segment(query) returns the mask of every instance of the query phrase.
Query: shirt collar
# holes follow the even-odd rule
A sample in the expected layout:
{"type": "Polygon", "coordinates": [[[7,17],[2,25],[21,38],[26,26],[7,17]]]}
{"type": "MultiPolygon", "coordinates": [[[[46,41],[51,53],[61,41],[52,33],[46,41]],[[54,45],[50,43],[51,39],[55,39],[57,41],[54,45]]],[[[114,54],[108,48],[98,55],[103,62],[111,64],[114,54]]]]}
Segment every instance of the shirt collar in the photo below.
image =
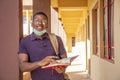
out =
{"type": "MultiPolygon", "coordinates": [[[[37,38],[33,32],[30,36],[31,41],[32,40],[36,40],[41,38],[37,38]]],[[[44,34],[43,39],[47,38],[48,39],[49,39],[48,34],[49,33],[45,33],[45,36],[44,34]]]]}

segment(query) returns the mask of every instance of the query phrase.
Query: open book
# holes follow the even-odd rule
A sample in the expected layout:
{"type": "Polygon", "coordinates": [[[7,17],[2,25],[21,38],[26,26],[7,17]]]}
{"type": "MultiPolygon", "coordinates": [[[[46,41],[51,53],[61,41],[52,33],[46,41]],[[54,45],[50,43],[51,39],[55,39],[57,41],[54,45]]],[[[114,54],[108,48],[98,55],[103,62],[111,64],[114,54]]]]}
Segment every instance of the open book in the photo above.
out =
{"type": "Polygon", "coordinates": [[[53,68],[59,66],[57,67],[62,66],[67,66],[71,65],[71,62],[79,56],[77,55],[78,56],[67,57],[69,58],[64,58],[57,60],[56,59],[56,63],[51,63],[47,65],[42,67],[43,68],[53,68]]]}

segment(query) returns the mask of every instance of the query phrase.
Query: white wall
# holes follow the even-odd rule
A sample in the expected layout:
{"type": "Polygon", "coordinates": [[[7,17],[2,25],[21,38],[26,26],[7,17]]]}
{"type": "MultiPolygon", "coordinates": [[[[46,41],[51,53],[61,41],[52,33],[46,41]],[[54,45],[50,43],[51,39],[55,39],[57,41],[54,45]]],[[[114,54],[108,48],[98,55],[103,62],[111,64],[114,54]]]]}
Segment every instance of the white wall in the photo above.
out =
{"type": "MultiPolygon", "coordinates": [[[[96,56],[92,54],[92,49],[91,52],[91,74],[92,80],[120,80],[120,69],[119,71],[120,67],[120,36],[119,38],[120,30],[120,10],[119,8],[120,4],[120,0],[114,0],[114,52],[115,56],[114,63],[112,63],[104,59],[100,58],[100,56],[96,56]]],[[[88,1],[89,6],[90,14],[89,12],[90,18],[90,31],[91,33],[89,34],[92,34],[92,28],[91,30],[92,26],[92,21],[91,10],[95,4],[95,2],[98,0],[93,0],[89,2],[89,0],[88,1]]],[[[92,42],[92,38],[91,39],[91,44],[92,42]]],[[[90,36],[91,38],[92,36],[92,35],[90,36]]]]}
{"type": "Polygon", "coordinates": [[[62,38],[63,42],[66,48],[66,34],[64,30],[61,22],[58,18],[58,14],[57,11],[52,8],[51,9],[51,33],[54,33],[62,38]]]}
{"type": "Polygon", "coordinates": [[[57,34],[55,35],[59,35],[59,26],[58,23],[59,25],[58,20],[58,14],[52,7],[51,10],[51,32],[57,34]]]}

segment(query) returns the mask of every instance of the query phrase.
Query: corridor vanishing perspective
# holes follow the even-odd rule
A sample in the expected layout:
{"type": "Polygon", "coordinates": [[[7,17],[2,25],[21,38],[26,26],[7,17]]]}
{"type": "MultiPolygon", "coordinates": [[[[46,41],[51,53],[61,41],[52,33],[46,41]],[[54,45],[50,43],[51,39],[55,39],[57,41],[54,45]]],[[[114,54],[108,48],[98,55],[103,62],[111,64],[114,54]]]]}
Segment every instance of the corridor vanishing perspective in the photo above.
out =
{"type": "MultiPolygon", "coordinates": [[[[33,12],[35,12],[42,9],[42,10],[48,13],[48,15],[51,15],[50,19],[51,25],[51,32],[56,34],[60,36],[61,37],[63,41],[69,56],[79,55],[79,57],[73,62],[71,66],[68,67],[66,72],[70,75],[71,79],[82,77],[78,79],[85,78],[86,80],[88,76],[90,76],[92,80],[119,80],[120,78],[118,75],[115,75],[116,71],[118,74],[119,72],[116,67],[120,66],[119,61],[118,61],[120,57],[116,58],[115,59],[115,55],[117,56],[120,51],[119,50],[115,51],[115,46],[117,50],[118,47],[119,49],[119,43],[117,44],[120,40],[117,37],[117,32],[120,32],[118,27],[119,25],[120,27],[120,9],[119,11],[120,0],[72,0],[51,0],[50,4],[51,8],[50,7],[50,12],[47,12],[48,7],[47,7],[43,9],[42,8],[35,10],[33,8],[33,12]],[[114,66],[115,71],[111,71],[114,69],[113,68],[112,66],[114,66]],[[114,74],[109,74],[112,72],[114,74]],[[83,73],[87,73],[88,74],[83,74],[83,73]],[[112,76],[107,76],[110,75],[112,76]]],[[[24,17],[27,13],[28,15],[29,20],[31,15],[32,11],[32,10],[27,10],[26,12],[26,4],[24,4],[24,17]]],[[[34,7],[38,5],[44,4],[48,1],[47,0],[43,2],[43,1],[38,2],[34,0],[32,6],[34,7]]],[[[27,29],[30,30],[32,29],[27,29]]]]}
{"type": "Polygon", "coordinates": [[[31,24],[32,20],[32,15],[38,11],[42,11],[47,14],[48,18],[48,26],[47,31],[51,33],[55,33],[56,35],[60,36],[67,52],[68,57],[70,56],[79,55],[79,57],[75,59],[76,60],[71,63],[71,65],[67,67],[66,72],[70,77],[70,80],[120,80],[120,69],[119,71],[120,65],[120,36],[119,38],[120,30],[120,0],[0,0],[0,37],[1,35],[0,44],[0,64],[1,62],[0,69],[0,80],[30,80],[30,76],[29,72],[23,72],[25,73],[20,72],[19,68],[18,59],[18,54],[17,54],[19,46],[20,39],[32,33],[33,29],[31,24]]]}

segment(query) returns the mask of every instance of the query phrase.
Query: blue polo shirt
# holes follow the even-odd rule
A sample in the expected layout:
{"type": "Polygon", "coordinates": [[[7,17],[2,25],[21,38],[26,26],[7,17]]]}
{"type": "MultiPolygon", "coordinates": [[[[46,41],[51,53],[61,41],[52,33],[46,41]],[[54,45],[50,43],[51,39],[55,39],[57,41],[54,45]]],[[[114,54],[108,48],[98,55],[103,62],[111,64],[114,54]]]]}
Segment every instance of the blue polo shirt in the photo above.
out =
{"type": "MultiPolygon", "coordinates": [[[[29,35],[21,40],[20,46],[19,48],[19,52],[18,52],[19,54],[23,53],[28,55],[29,57],[29,62],[32,62],[30,63],[37,61],[39,61],[46,57],[46,56],[55,55],[55,52],[53,47],[50,41],[50,39],[47,33],[45,35],[43,38],[44,39],[40,39],[36,37],[35,36],[33,32],[31,35],[29,35]]],[[[31,76],[32,80],[64,80],[63,74],[57,73],[55,70],[51,69],[43,69],[40,67],[32,71],[31,72],[31,76]]],[[[60,37],[58,35],[57,37],[59,48],[59,54],[62,55],[66,53],[66,51],[63,45],[63,43],[60,37]]]]}

